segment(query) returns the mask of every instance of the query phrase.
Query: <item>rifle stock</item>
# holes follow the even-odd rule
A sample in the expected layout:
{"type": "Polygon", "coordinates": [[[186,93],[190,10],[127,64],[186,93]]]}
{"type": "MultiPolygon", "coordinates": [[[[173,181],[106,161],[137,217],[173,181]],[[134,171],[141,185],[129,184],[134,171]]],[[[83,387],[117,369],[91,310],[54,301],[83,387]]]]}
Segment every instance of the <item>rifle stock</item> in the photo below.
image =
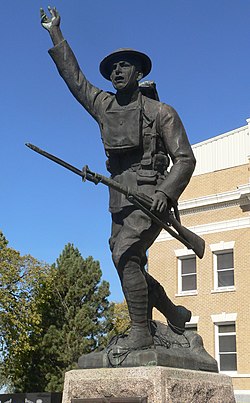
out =
{"type": "Polygon", "coordinates": [[[90,170],[86,164],[82,171],[53,155],[29,143],[24,144],[34,151],[42,155],[69,170],[82,177],[83,181],[90,181],[96,184],[101,183],[125,195],[128,200],[137,207],[139,208],[155,222],[164,229],[171,235],[185,245],[187,248],[192,249],[199,258],[203,258],[205,247],[205,243],[203,239],[182,225],[174,216],[170,210],[166,216],[158,215],[151,211],[152,201],[151,197],[141,193],[134,191],[112,179],[90,170]],[[173,226],[174,230],[169,227],[173,226]]]}

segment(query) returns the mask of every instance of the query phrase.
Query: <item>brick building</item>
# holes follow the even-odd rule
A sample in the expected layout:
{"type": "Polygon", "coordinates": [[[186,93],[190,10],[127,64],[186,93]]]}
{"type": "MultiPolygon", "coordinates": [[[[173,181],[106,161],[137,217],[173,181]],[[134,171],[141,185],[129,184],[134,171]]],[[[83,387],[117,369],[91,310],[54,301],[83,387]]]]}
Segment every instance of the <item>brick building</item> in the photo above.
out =
{"type": "MultiPolygon", "coordinates": [[[[198,330],[204,341],[205,347],[209,353],[217,359],[220,371],[233,377],[234,390],[250,391],[250,246],[250,119],[247,119],[247,125],[194,145],[193,150],[197,160],[196,170],[189,185],[182,196],[179,205],[182,223],[203,238],[206,243],[206,251],[202,261],[194,255],[193,251],[186,248],[163,231],[150,249],[148,268],[150,273],[162,283],[171,299],[178,305],[184,305],[192,311],[193,316],[188,326],[198,330]]],[[[164,317],[159,312],[155,311],[155,319],[164,321],[164,317]]]]}

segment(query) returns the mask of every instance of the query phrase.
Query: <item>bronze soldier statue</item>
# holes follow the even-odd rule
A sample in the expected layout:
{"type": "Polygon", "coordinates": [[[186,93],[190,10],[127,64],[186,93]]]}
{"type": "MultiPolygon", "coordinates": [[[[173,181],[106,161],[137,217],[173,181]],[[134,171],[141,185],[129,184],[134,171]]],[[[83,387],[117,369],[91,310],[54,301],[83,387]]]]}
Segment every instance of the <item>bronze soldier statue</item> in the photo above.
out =
{"type": "MultiPolygon", "coordinates": [[[[152,209],[156,214],[164,212],[176,205],[179,197],[187,185],[195,168],[195,159],[184,128],[178,115],[172,107],[142,94],[139,87],[139,81],[150,73],[151,61],[147,55],[132,49],[119,49],[105,57],[100,64],[100,73],[111,82],[116,92],[115,94],[101,90],[90,83],[83,74],[71,49],[62,34],[60,27],[60,17],[58,11],[49,7],[50,17],[41,8],[41,24],[49,32],[54,46],[49,52],[56,65],[59,72],[74,96],[98,123],[107,158],[107,168],[114,180],[150,196],[153,200],[152,209]],[[169,170],[170,158],[173,164],[169,170]]],[[[146,252],[160,233],[161,227],[155,223],[144,213],[129,202],[122,194],[110,188],[110,200],[109,207],[112,217],[112,230],[109,242],[113,260],[119,276],[131,319],[131,329],[129,335],[119,341],[122,348],[137,349],[149,347],[154,343],[148,323],[152,316],[152,308],[156,307],[166,318],[173,331],[180,334],[185,331],[185,323],[191,319],[191,312],[184,307],[174,305],[167,296],[163,288],[145,269],[147,260],[146,252]]]]}

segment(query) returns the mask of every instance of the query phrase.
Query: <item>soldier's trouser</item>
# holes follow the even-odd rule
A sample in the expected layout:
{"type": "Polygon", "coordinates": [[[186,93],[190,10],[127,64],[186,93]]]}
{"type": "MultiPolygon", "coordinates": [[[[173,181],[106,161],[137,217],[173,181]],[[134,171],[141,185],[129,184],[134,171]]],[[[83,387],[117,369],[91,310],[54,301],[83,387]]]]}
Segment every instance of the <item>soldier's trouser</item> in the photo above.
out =
{"type": "Polygon", "coordinates": [[[133,207],[126,207],[120,212],[112,215],[112,227],[111,236],[109,242],[113,260],[115,266],[121,279],[123,273],[124,267],[128,261],[130,261],[132,257],[144,267],[147,261],[146,253],[148,248],[149,248],[160,233],[161,229],[157,224],[153,223],[149,217],[140,210],[133,207]]]}
{"type": "Polygon", "coordinates": [[[133,207],[129,207],[118,213],[112,215],[112,232],[110,240],[110,246],[112,253],[113,262],[118,272],[125,298],[127,302],[130,316],[132,323],[141,323],[147,321],[151,317],[153,305],[159,309],[160,305],[157,300],[158,290],[161,295],[164,293],[163,287],[147,273],[144,268],[147,261],[146,252],[160,233],[161,229],[157,224],[153,223],[150,218],[141,211],[133,207]]]}

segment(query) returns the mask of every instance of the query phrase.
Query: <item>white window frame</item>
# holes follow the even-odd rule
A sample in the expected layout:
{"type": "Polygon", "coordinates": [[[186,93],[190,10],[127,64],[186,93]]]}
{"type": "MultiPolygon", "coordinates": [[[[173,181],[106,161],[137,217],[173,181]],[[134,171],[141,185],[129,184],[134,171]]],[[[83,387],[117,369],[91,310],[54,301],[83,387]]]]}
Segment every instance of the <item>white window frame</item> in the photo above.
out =
{"type": "Polygon", "coordinates": [[[234,324],[235,326],[235,332],[223,333],[225,335],[230,335],[235,334],[236,338],[236,363],[237,361],[237,330],[236,325],[237,313],[233,313],[227,314],[224,311],[222,314],[216,315],[211,315],[212,320],[214,324],[215,338],[215,359],[217,360],[218,364],[219,372],[233,377],[237,375],[239,371],[233,371],[235,370],[229,371],[221,371],[220,368],[220,360],[219,341],[219,326],[222,325],[227,325],[234,324]]]}
{"type": "MultiPolygon", "coordinates": [[[[213,292],[221,292],[234,291],[235,289],[235,278],[234,281],[234,285],[228,286],[223,287],[223,286],[219,287],[218,284],[218,265],[217,267],[218,260],[218,256],[219,254],[223,254],[228,252],[232,252],[234,256],[234,249],[235,241],[226,242],[222,241],[219,243],[210,245],[210,248],[213,254],[213,263],[214,287],[212,291],[213,292]]],[[[233,270],[234,274],[235,272],[235,267],[233,267],[229,270],[233,270]]]]}
{"type": "MultiPolygon", "coordinates": [[[[197,287],[197,285],[195,290],[191,290],[183,291],[182,288],[182,261],[189,258],[196,258],[196,257],[195,253],[191,250],[185,248],[183,249],[175,250],[175,254],[177,258],[178,263],[177,267],[178,273],[178,281],[177,292],[176,296],[198,295],[197,287]]],[[[196,267],[196,285],[197,283],[197,265],[196,267]]]]}

